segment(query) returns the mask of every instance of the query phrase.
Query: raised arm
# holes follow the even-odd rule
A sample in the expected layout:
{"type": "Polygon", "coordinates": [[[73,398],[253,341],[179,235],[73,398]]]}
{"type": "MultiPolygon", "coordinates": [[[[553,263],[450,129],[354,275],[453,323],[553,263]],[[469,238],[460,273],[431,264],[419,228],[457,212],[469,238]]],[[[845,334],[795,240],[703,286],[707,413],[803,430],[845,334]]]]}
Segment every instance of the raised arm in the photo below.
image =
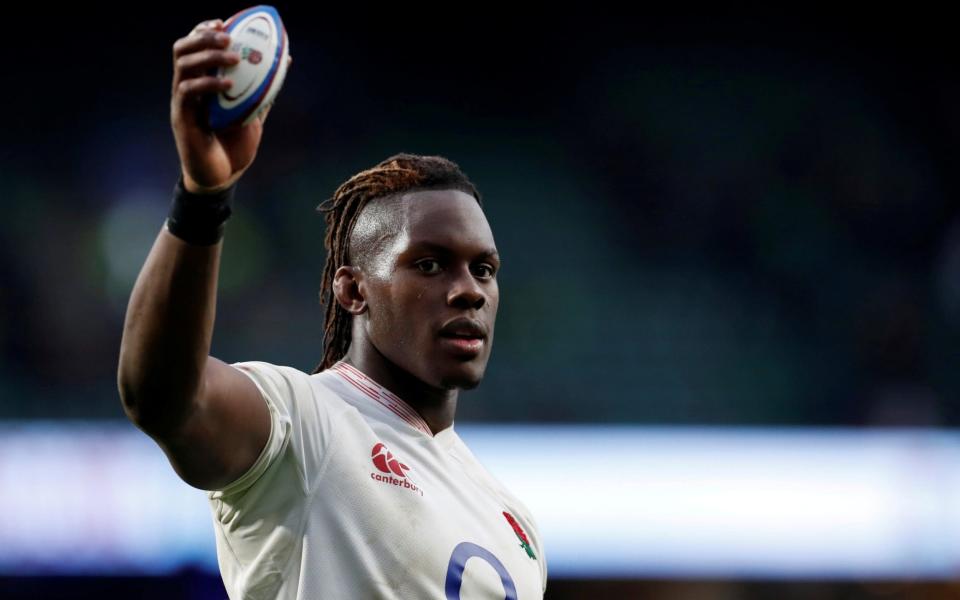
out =
{"type": "MultiPolygon", "coordinates": [[[[160,445],[183,480],[200,489],[216,489],[234,480],[254,463],[270,434],[270,413],[256,385],[237,369],[209,355],[215,314],[216,291],[222,241],[205,245],[178,238],[163,225],[140,272],[130,298],[124,325],[118,368],[118,388],[126,416],[160,445]]],[[[173,45],[174,73],[171,100],[171,122],[181,163],[184,189],[191,194],[186,201],[203,202],[228,192],[251,164],[259,145],[266,112],[247,126],[214,132],[208,130],[203,102],[208,94],[228,87],[231,82],[207,74],[212,67],[236,63],[237,54],[226,51],[228,40],[217,36],[224,33],[223,22],[218,20],[203,22],[173,45]]]]}

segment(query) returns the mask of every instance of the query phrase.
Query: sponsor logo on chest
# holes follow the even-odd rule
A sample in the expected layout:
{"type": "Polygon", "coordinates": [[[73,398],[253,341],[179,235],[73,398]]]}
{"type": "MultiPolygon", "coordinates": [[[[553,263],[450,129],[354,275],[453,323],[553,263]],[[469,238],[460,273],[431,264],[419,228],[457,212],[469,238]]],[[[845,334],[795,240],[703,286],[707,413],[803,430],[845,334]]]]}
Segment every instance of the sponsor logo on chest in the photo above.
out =
{"type": "Polygon", "coordinates": [[[379,472],[370,472],[371,479],[385,485],[390,485],[405,489],[423,496],[423,490],[409,479],[406,473],[410,468],[391,453],[383,443],[378,443],[373,446],[371,454],[372,463],[379,472]]]}

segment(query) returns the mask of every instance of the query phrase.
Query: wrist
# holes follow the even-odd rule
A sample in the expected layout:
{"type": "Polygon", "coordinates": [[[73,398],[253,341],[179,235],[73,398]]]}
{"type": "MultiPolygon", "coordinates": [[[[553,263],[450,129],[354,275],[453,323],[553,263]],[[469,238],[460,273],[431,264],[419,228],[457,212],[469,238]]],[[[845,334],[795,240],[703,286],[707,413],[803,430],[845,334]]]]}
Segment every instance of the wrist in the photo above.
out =
{"type": "Polygon", "coordinates": [[[207,193],[199,193],[188,191],[184,186],[184,177],[182,172],[175,186],[173,198],[165,224],[168,231],[189,244],[207,246],[218,243],[223,237],[226,222],[232,213],[232,205],[236,187],[236,182],[224,188],[207,193]]]}
{"type": "Polygon", "coordinates": [[[227,182],[218,186],[204,186],[198,183],[188,174],[181,170],[180,175],[180,184],[187,193],[197,195],[205,195],[216,194],[224,191],[235,185],[238,178],[227,182]]]}

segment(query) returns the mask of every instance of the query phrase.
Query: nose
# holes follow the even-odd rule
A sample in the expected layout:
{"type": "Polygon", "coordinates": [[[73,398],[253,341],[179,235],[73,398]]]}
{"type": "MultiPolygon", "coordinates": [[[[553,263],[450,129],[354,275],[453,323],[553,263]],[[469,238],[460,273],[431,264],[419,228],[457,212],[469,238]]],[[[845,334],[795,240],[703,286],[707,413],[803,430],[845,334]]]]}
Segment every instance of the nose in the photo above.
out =
{"type": "Polygon", "coordinates": [[[466,268],[457,270],[456,274],[451,283],[451,287],[448,293],[447,299],[448,305],[459,308],[478,309],[482,307],[485,303],[486,299],[484,291],[468,267],[466,268]]]}

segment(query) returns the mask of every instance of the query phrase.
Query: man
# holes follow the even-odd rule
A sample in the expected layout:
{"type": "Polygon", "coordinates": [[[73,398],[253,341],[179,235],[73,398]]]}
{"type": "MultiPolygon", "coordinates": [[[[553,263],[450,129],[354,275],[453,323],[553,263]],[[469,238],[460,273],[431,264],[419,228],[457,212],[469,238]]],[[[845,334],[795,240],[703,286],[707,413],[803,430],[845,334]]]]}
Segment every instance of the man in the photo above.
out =
{"type": "Polygon", "coordinates": [[[171,115],[182,171],[171,213],[153,246],[131,294],[121,346],[117,381],[126,415],[159,444],[182,480],[207,492],[214,518],[219,564],[230,598],[510,598],[541,598],[546,585],[546,569],[540,537],[529,511],[482,467],[452,429],[459,391],[479,385],[490,354],[499,295],[496,277],[500,259],[476,189],[455,164],[441,157],[398,154],[348,179],[320,209],[327,214],[326,258],[321,299],[327,306],[324,356],[314,374],[258,361],[227,364],[209,355],[222,236],[235,184],[256,155],[265,116],[245,127],[211,133],[203,127],[202,97],[231,83],[208,74],[212,68],[236,62],[218,20],[202,23],[175,44],[171,115]]]}

